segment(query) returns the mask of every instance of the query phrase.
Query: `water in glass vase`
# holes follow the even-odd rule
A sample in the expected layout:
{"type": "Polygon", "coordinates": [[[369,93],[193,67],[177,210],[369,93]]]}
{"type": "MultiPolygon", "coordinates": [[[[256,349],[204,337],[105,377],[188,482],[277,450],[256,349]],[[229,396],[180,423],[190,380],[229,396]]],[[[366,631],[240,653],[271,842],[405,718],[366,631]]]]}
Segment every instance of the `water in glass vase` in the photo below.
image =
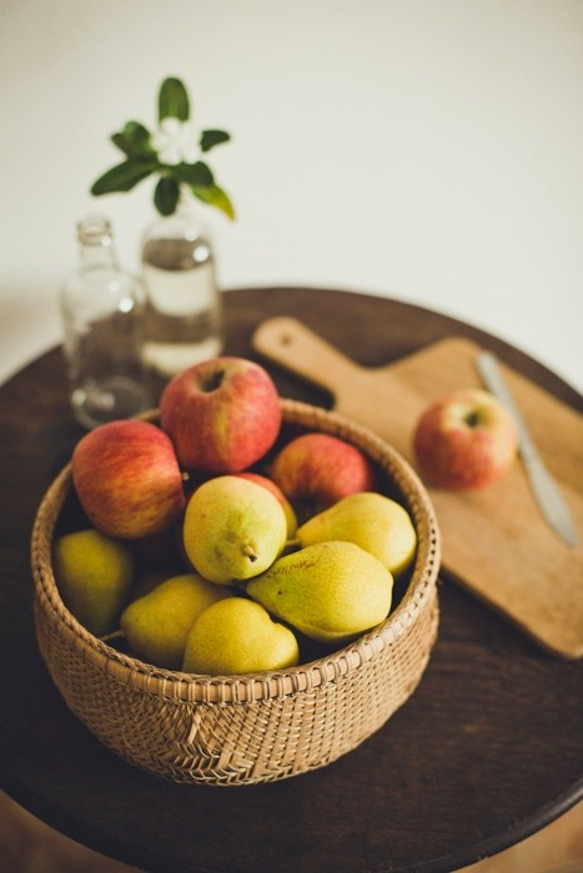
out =
{"type": "Polygon", "coordinates": [[[197,231],[189,231],[181,225],[181,216],[162,220],[159,231],[153,231],[145,241],[142,252],[142,265],[143,277],[148,293],[146,313],[146,341],[144,349],[144,359],[146,366],[164,378],[170,378],[178,372],[201,361],[219,355],[223,345],[221,299],[217,287],[212,249],[208,240],[197,231]]]}

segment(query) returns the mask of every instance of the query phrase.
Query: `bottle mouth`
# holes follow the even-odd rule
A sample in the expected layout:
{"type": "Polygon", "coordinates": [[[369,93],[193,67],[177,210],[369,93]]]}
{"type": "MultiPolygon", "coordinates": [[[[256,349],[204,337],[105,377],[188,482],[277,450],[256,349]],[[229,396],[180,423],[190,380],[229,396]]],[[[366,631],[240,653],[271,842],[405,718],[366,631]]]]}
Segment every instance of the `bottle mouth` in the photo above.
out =
{"type": "Polygon", "coordinates": [[[110,246],[112,242],[113,236],[112,226],[110,222],[105,216],[98,214],[92,214],[86,216],[79,221],[77,225],[77,233],[79,241],[86,245],[90,245],[106,247],[110,246]]]}

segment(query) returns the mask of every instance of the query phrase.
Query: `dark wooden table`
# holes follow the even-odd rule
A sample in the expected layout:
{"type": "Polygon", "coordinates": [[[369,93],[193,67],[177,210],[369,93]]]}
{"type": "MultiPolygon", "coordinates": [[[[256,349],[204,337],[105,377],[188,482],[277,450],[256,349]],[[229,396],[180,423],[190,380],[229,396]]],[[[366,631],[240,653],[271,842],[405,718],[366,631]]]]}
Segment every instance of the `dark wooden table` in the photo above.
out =
{"type": "MultiPolygon", "coordinates": [[[[0,531],[0,787],[45,822],[101,852],[155,873],[386,873],[390,871],[449,872],[501,850],[540,829],[583,798],[583,662],[563,662],[543,653],[511,626],[442,574],[440,584],[441,626],[431,663],[416,693],[379,733],[330,767],[280,782],[257,787],[219,788],[175,785],[142,773],[104,749],[68,711],[48,677],[37,651],[32,622],[29,538],[35,511],[44,491],[82,433],[69,412],[61,353],[56,349],[31,364],[0,389],[0,480],[2,488],[0,531]]],[[[227,352],[252,358],[251,337],[255,327],[268,315],[287,314],[297,316],[364,366],[388,363],[442,337],[458,334],[489,344],[504,360],[581,411],[583,398],[535,361],[488,335],[452,319],[391,300],[325,290],[266,288],[226,292],[227,352]]],[[[270,368],[282,395],[330,406],[330,399],[285,372],[270,368]]]]}

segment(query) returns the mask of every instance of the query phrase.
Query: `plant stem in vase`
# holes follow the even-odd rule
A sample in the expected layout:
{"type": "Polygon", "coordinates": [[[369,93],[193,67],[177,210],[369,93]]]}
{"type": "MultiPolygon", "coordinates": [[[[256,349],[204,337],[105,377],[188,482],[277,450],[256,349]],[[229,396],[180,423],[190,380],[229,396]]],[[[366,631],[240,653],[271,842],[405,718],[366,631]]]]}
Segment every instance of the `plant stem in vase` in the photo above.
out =
{"type": "Polygon", "coordinates": [[[168,379],[192,365],[219,355],[223,347],[222,311],[220,294],[216,280],[213,247],[207,232],[199,224],[188,207],[194,199],[218,209],[232,220],[236,214],[227,192],[218,184],[206,160],[200,159],[210,150],[230,140],[230,133],[216,128],[197,131],[191,120],[190,98],[183,82],[175,77],[168,77],[162,83],[158,98],[158,127],[153,133],[141,122],[130,120],[110,138],[124,156],[124,160],[103,173],[90,188],[94,196],[130,191],[143,180],[153,176],[159,177],[154,192],[154,204],[161,217],[149,229],[142,245],[142,274],[148,297],[146,316],[146,340],[143,356],[145,366],[160,377],[168,379]]]}

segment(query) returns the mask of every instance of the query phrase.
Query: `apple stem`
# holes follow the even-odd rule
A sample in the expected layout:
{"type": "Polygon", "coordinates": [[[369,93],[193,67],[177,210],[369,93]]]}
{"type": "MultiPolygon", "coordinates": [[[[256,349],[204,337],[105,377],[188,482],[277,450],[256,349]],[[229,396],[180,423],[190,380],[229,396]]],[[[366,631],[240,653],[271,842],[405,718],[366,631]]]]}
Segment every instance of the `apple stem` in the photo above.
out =
{"type": "Polygon", "coordinates": [[[476,427],[480,422],[480,415],[476,412],[469,412],[465,417],[465,423],[471,428],[476,427]]]}
{"type": "Polygon", "coordinates": [[[222,384],[224,380],[225,374],[224,370],[221,368],[212,372],[202,381],[200,386],[203,391],[207,393],[210,393],[219,388],[222,384]]]}

